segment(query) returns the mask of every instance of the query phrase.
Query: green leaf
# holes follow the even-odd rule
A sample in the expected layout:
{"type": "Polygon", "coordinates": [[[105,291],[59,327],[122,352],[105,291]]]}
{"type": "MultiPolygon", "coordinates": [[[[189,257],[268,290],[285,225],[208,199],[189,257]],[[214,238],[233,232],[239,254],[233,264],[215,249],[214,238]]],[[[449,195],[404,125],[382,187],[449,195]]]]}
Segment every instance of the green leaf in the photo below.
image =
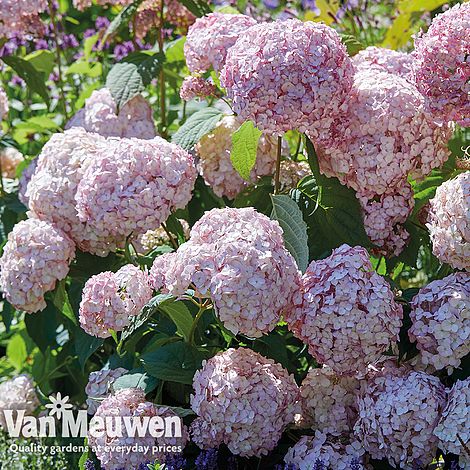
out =
{"type": "Polygon", "coordinates": [[[33,52],[24,57],[25,60],[32,64],[37,71],[44,73],[47,78],[53,70],[55,65],[55,55],[51,51],[47,50],[39,50],[34,52],[33,52]]]}
{"type": "Polygon", "coordinates": [[[139,388],[143,390],[146,394],[151,392],[157,387],[158,383],[158,379],[150,376],[145,372],[143,368],[138,368],[131,371],[115,380],[112,386],[115,391],[125,388],[139,388]]]}
{"type": "Polygon", "coordinates": [[[306,144],[309,161],[313,176],[308,176],[299,182],[297,188],[291,192],[291,197],[298,203],[308,227],[310,258],[317,258],[329,253],[333,249],[345,243],[351,246],[359,245],[370,248],[371,243],[364,229],[361,208],[354,191],[341,184],[336,178],[328,178],[320,173],[316,154],[312,143],[306,138],[306,144]]]}
{"type": "Polygon", "coordinates": [[[201,17],[207,14],[211,13],[211,9],[207,2],[203,0],[178,0],[183,5],[192,13],[197,17],[201,17]]]}
{"type": "Polygon", "coordinates": [[[165,51],[166,62],[171,63],[185,60],[184,51],[184,45],[186,41],[186,37],[183,36],[167,44],[165,51]]]}
{"type": "Polygon", "coordinates": [[[186,150],[191,150],[194,145],[206,134],[210,132],[214,129],[221,118],[223,112],[213,107],[207,107],[198,111],[189,117],[187,121],[183,124],[173,136],[172,141],[186,150]]]}
{"type": "Polygon", "coordinates": [[[46,351],[48,347],[55,348],[57,344],[56,340],[57,334],[57,330],[60,324],[57,319],[57,311],[51,303],[48,303],[47,307],[43,310],[32,315],[27,315],[24,320],[28,334],[37,345],[42,352],[46,351]]]}
{"type": "Polygon", "coordinates": [[[366,46],[360,42],[357,38],[351,35],[347,34],[341,34],[341,38],[344,45],[346,46],[348,54],[352,57],[362,50],[365,49],[366,46]]]}
{"type": "Polygon", "coordinates": [[[159,52],[143,51],[138,51],[140,52],[131,53],[122,60],[122,63],[130,63],[137,66],[137,70],[141,77],[144,85],[148,85],[158,74],[165,59],[165,55],[159,52]]]}
{"type": "Polygon", "coordinates": [[[190,337],[190,333],[193,322],[193,318],[189,310],[183,302],[180,301],[167,303],[159,306],[160,310],[168,316],[174,323],[177,327],[177,332],[181,334],[185,340],[185,341],[189,341],[190,337]]]}
{"type": "Polygon", "coordinates": [[[308,265],[309,256],[307,230],[307,226],[303,219],[301,211],[296,203],[288,195],[271,195],[273,207],[271,215],[271,219],[278,221],[283,231],[284,242],[286,247],[296,261],[299,268],[304,273],[308,265]]]}
{"type": "Polygon", "coordinates": [[[99,34],[98,33],[94,35],[85,39],[84,44],[83,52],[84,54],[85,61],[89,61],[93,48],[96,44],[99,38],[99,34]]]}
{"type": "Polygon", "coordinates": [[[128,25],[131,19],[135,14],[138,8],[143,1],[144,0],[134,0],[134,1],[122,9],[119,13],[113,20],[108,27],[101,41],[100,46],[101,48],[105,44],[109,37],[116,32],[123,26],[128,25]]]}
{"type": "Polygon", "coordinates": [[[89,455],[89,451],[87,450],[85,450],[82,454],[78,462],[79,470],[85,470],[85,465],[88,459],[89,455]]]}
{"type": "Polygon", "coordinates": [[[10,363],[14,366],[16,370],[20,371],[24,368],[27,357],[28,357],[27,346],[24,338],[21,334],[17,333],[11,338],[8,342],[6,353],[8,359],[10,363]]]}
{"type": "Polygon", "coordinates": [[[76,316],[71,305],[65,285],[65,280],[63,280],[58,283],[53,296],[53,302],[56,308],[66,317],[73,322],[74,325],[78,325],[78,321],[76,316]]]}
{"type": "Polygon", "coordinates": [[[135,316],[130,319],[130,324],[122,332],[121,337],[121,341],[123,341],[130,337],[132,333],[145,323],[158,309],[166,304],[174,301],[174,297],[169,294],[158,294],[149,301],[142,309],[139,315],[135,316]]]}
{"type": "Polygon", "coordinates": [[[152,352],[145,354],[141,357],[145,369],[153,376],[162,380],[186,384],[192,384],[194,374],[201,366],[203,360],[207,357],[201,351],[185,342],[176,342],[167,344],[152,352]]]}
{"type": "Polygon", "coordinates": [[[41,72],[36,69],[30,62],[15,56],[3,56],[1,59],[16,72],[18,76],[24,80],[31,91],[36,93],[47,103],[49,103],[49,97],[47,88],[45,84],[44,77],[41,72]]]}
{"type": "Polygon", "coordinates": [[[125,105],[128,101],[141,92],[144,88],[143,79],[136,64],[123,62],[114,65],[108,74],[106,81],[106,86],[110,91],[119,109],[120,108],[125,105]]]}
{"type": "Polygon", "coordinates": [[[74,343],[75,347],[75,351],[78,357],[78,360],[83,371],[87,360],[93,353],[103,345],[104,339],[95,337],[88,335],[81,327],[77,327],[74,332],[75,338],[74,343]]]}
{"type": "Polygon", "coordinates": [[[246,121],[240,126],[238,130],[233,133],[232,138],[232,147],[230,157],[233,166],[243,179],[250,181],[250,173],[256,162],[258,142],[262,132],[257,129],[251,121],[246,121]]]}

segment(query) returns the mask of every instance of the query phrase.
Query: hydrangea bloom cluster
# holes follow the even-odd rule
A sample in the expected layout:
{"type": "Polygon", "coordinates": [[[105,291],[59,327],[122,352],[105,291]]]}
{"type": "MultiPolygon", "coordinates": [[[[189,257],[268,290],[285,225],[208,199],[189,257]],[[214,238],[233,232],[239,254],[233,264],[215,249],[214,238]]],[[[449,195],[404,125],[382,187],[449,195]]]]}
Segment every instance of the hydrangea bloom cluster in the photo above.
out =
{"type": "Polygon", "coordinates": [[[136,236],[156,227],[166,220],[173,210],[185,207],[191,198],[197,174],[191,155],[181,148],[158,137],[151,140],[129,139],[108,139],[99,145],[96,157],[88,166],[77,188],[75,199],[79,219],[93,228],[93,235],[103,243],[112,245],[116,241],[123,241],[132,234],[136,236]]]}
{"type": "Polygon", "coordinates": [[[91,372],[89,376],[88,384],[86,385],[85,392],[87,395],[86,403],[88,407],[88,414],[94,415],[96,412],[102,400],[110,394],[112,386],[115,380],[127,373],[127,369],[121,367],[114,369],[104,369],[97,371],[91,372]]]}
{"type": "Polygon", "coordinates": [[[129,323],[131,317],[139,314],[142,308],[152,298],[152,290],[149,284],[147,275],[138,268],[132,265],[126,265],[114,273],[107,271],[91,277],[86,283],[83,290],[79,313],[80,324],[87,333],[93,336],[104,338],[110,337],[110,328],[118,332],[123,330],[129,323]]]}
{"type": "Polygon", "coordinates": [[[459,464],[465,469],[469,468],[470,464],[470,457],[463,448],[458,437],[465,443],[470,442],[470,430],[468,425],[470,418],[470,378],[463,380],[458,380],[449,392],[447,403],[440,417],[439,422],[434,431],[434,435],[439,439],[439,448],[444,451],[459,455],[459,464]]]}
{"type": "Polygon", "coordinates": [[[239,14],[234,15],[216,12],[197,19],[189,29],[184,47],[184,52],[188,68],[192,73],[208,71],[211,67],[216,71],[220,71],[224,65],[228,49],[234,45],[240,35],[245,33],[247,29],[256,24],[255,20],[247,16],[239,14]]]}
{"type": "Polygon", "coordinates": [[[444,406],[446,397],[445,390],[438,378],[422,372],[411,371],[400,374],[378,374],[369,381],[358,401],[359,409],[359,418],[355,425],[355,432],[365,449],[375,459],[381,459],[386,458],[392,466],[398,466],[406,470],[411,470],[415,461],[420,461],[425,465],[431,462],[435,455],[439,440],[432,434],[444,406]]]}
{"type": "Polygon", "coordinates": [[[47,9],[47,0],[2,0],[0,7],[0,37],[24,36],[30,33],[37,33],[43,31],[43,26],[39,14],[47,9]]]}
{"type": "Polygon", "coordinates": [[[289,449],[284,459],[285,463],[292,465],[297,469],[302,470],[322,469],[327,470],[349,470],[353,468],[358,470],[362,470],[366,468],[364,464],[364,456],[365,452],[360,443],[356,440],[345,443],[339,439],[317,431],[314,436],[304,436],[298,441],[296,445],[289,449]],[[355,468],[353,464],[356,464],[355,468]]]}
{"type": "MultiPolygon", "coordinates": [[[[162,227],[158,227],[160,228],[154,230],[150,230],[146,232],[139,237],[137,241],[138,245],[146,252],[150,251],[160,246],[165,245],[169,245],[171,242],[170,238],[168,234],[162,227]]],[[[183,229],[185,240],[189,239],[190,230],[189,225],[187,221],[183,219],[178,219],[183,229]]]]}
{"type": "Polygon", "coordinates": [[[0,150],[0,166],[2,174],[0,175],[3,177],[14,179],[16,178],[16,170],[18,166],[24,159],[23,154],[13,147],[8,147],[0,150]]]}
{"type": "Polygon", "coordinates": [[[386,255],[391,254],[397,256],[402,252],[409,238],[409,234],[403,225],[411,214],[414,206],[413,191],[409,184],[406,185],[375,197],[374,199],[370,199],[366,196],[357,195],[362,208],[364,227],[367,234],[373,243],[379,247],[381,253],[386,255]]]}
{"type": "Polygon", "coordinates": [[[333,140],[322,140],[319,144],[319,161],[322,172],[328,176],[335,176],[344,184],[352,188],[362,195],[370,198],[390,192],[392,188],[401,188],[406,185],[408,176],[418,178],[426,175],[446,161],[450,154],[446,144],[451,135],[451,127],[436,125],[424,111],[422,96],[413,85],[399,76],[373,70],[360,70],[355,73],[354,86],[350,95],[343,107],[343,115],[335,121],[333,140]]]}
{"type": "Polygon", "coordinates": [[[470,27],[470,3],[459,3],[452,8],[434,18],[427,32],[419,35],[415,38],[416,70],[416,82],[419,90],[426,97],[426,107],[439,118],[444,121],[455,121],[463,126],[470,127],[470,63],[468,59],[470,52],[470,43],[468,39],[468,31],[470,27]]]}
{"type": "MultiPolygon", "coordinates": [[[[108,5],[120,5],[124,6],[129,3],[129,0],[95,0],[95,4],[103,6],[108,5]]],[[[81,11],[82,11],[92,6],[93,2],[92,0],[73,0],[73,4],[75,8],[81,11]]]]}
{"type": "MultiPolygon", "coordinates": [[[[103,255],[107,254],[114,246],[98,240],[92,229],[85,223],[80,223],[75,206],[75,196],[77,188],[86,167],[96,156],[96,149],[98,142],[103,139],[98,135],[85,132],[82,128],[74,128],[62,133],[55,133],[44,146],[41,153],[27,169],[27,173],[22,179],[27,180],[30,173],[33,173],[21,199],[28,204],[30,210],[29,215],[43,220],[49,221],[69,235],[81,250],[103,255]]],[[[20,186],[24,189],[24,183],[20,186]]]]}
{"type": "Polygon", "coordinates": [[[193,439],[198,446],[205,449],[211,449],[225,443],[233,454],[245,457],[265,455],[275,447],[287,425],[293,422],[299,391],[294,379],[282,366],[249,349],[239,348],[219,353],[203,364],[203,368],[195,373],[193,383],[194,393],[191,397],[191,407],[198,416],[193,424],[192,435],[193,439]]]}
{"type": "Polygon", "coordinates": [[[155,289],[177,295],[183,294],[190,285],[198,291],[199,295],[211,297],[217,314],[227,329],[236,334],[241,333],[251,337],[259,337],[273,329],[284,312],[290,308],[298,287],[299,273],[294,259],[285,248],[281,229],[277,221],[273,221],[253,208],[234,209],[227,208],[210,210],[193,227],[190,240],[178,248],[177,252],[163,255],[155,259],[150,275],[155,289]]]}
{"type": "Polygon", "coordinates": [[[29,416],[33,414],[40,404],[32,379],[28,375],[24,374],[0,384],[0,428],[6,428],[6,422],[3,410],[13,410],[13,419],[16,420],[17,411],[24,410],[25,416],[29,416]]]}
{"type": "Polygon", "coordinates": [[[328,365],[321,368],[311,369],[306,377],[303,381],[300,389],[302,408],[302,417],[311,428],[322,432],[334,435],[339,435],[343,433],[350,433],[357,418],[357,410],[356,399],[359,389],[359,380],[353,377],[343,376],[338,376],[328,365]]]}
{"type": "Polygon", "coordinates": [[[54,289],[57,281],[65,278],[69,270],[69,265],[75,254],[75,246],[71,239],[61,230],[50,223],[36,219],[28,219],[18,223],[9,234],[0,259],[0,288],[8,301],[17,309],[32,313],[42,310],[47,306],[44,297],[45,293],[54,289]]]}
{"type": "Polygon", "coordinates": [[[352,59],[352,61],[356,69],[371,70],[381,72],[385,72],[400,76],[410,82],[413,82],[414,78],[414,71],[415,59],[413,54],[378,47],[370,46],[365,49],[358,52],[352,59]]]}
{"type": "Polygon", "coordinates": [[[398,339],[402,316],[402,307],[395,302],[393,293],[388,283],[373,270],[367,250],[361,247],[352,247],[341,245],[326,259],[311,262],[301,281],[302,300],[300,304],[285,317],[293,333],[308,345],[310,353],[321,363],[330,366],[332,370],[340,374],[351,374],[366,372],[368,364],[376,362],[394,341],[398,339]]]}
{"type": "Polygon", "coordinates": [[[435,256],[442,262],[448,263],[455,268],[470,271],[470,172],[465,172],[453,179],[445,182],[437,188],[435,196],[430,202],[430,209],[427,226],[429,230],[435,256]]]}
{"type": "Polygon", "coordinates": [[[289,130],[296,129],[302,132],[309,130],[312,134],[316,131],[326,132],[333,121],[332,114],[335,114],[352,86],[354,68],[339,35],[331,28],[320,23],[304,22],[294,19],[283,21],[279,20],[271,23],[260,23],[247,30],[228,51],[225,66],[221,74],[221,83],[232,100],[234,109],[242,120],[252,120],[259,129],[271,134],[280,135],[289,130]]]}
{"type": "MultiPolygon", "coordinates": [[[[149,434],[141,437],[127,435],[126,427],[122,426],[123,437],[109,437],[104,433],[99,438],[90,434],[88,438],[91,446],[96,446],[96,455],[105,469],[138,469],[140,464],[144,464],[157,459],[164,460],[164,455],[152,454],[152,447],[158,445],[180,445],[184,447],[187,441],[187,432],[184,428],[181,438],[162,437],[157,440],[149,434]],[[149,452],[136,452],[124,453],[117,451],[115,447],[122,446],[131,448],[135,444],[144,447],[149,446],[149,452]]],[[[168,407],[157,407],[152,403],[145,400],[144,390],[132,388],[120,390],[104,399],[95,415],[106,419],[106,417],[121,418],[128,417],[137,419],[147,417],[151,418],[157,416],[164,418],[174,414],[168,407]]]]}
{"type": "Polygon", "coordinates": [[[281,191],[286,191],[290,189],[295,188],[300,180],[306,176],[310,175],[311,171],[308,162],[304,161],[299,161],[285,160],[281,162],[280,173],[280,187],[281,191]]]}
{"type": "MultiPolygon", "coordinates": [[[[225,196],[230,199],[235,198],[249,183],[242,178],[233,166],[231,161],[232,135],[241,126],[241,121],[233,116],[225,116],[217,125],[214,130],[204,136],[196,146],[196,151],[200,158],[198,165],[199,172],[206,182],[219,197],[225,196]]],[[[277,146],[277,140],[267,136],[261,136],[258,143],[256,162],[250,174],[250,179],[252,183],[256,182],[261,176],[272,175],[275,169],[277,146]]]]}
{"type": "Polygon", "coordinates": [[[205,98],[211,96],[215,94],[217,89],[214,84],[207,80],[199,76],[192,75],[185,78],[180,89],[180,97],[185,101],[189,101],[195,98],[205,98]]]}
{"type": "Polygon", "coordinates": [[[446,368],[449,373],[459,366],[463,357],[470,353],[470,273],[459,272],[448,276],[441,280],[436,280],[423,287],[413,299],[410,316],[412,321],[412,325],[408,332],[411,341],[416,341],[418,348],[421,352],[421,358],[424,366],[431,365],[437,370],[446,368]]]}
{"type": "Polygon", "coordinates": [[[2,118],[7,114],[9,109],[8,98],[3,88],[0,88],[0,121],[4,119],[2,118]]]}
{"type": "Polygon", "coordinates": [[[155,126],[153,120],[151,107],[148,103],[141,95],[137,95],[129,101],[118,111],[117,106],[110,92],[106,87],[101,89],[93,91],[92,95],[85,102],[85,106],[76,113],[66,125],[66,129],[74,127],[83,127],[86,131],[96,133],[106,137],[121,137],[145,139],[153,139],[156,135],[155,126]]]}

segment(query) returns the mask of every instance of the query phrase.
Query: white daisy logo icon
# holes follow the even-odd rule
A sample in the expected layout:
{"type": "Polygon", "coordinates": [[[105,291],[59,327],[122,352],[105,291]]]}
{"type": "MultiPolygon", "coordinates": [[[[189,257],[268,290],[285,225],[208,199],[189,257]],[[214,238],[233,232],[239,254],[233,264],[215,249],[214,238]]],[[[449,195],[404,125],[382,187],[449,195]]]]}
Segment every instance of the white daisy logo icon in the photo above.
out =
{"type": "Polygon", "coordinates": [[[73,407],[73,405],[67,402],[69,401],[69,396],[62,397],[61,393],[59,391],[56,396],[52,395],[49,396],[50,404],[45,405],[45,407],[50,409],[49,413],[50,417],[56,415],[59,420],[62,416],[62,412],[63,412],[73,407]]]}

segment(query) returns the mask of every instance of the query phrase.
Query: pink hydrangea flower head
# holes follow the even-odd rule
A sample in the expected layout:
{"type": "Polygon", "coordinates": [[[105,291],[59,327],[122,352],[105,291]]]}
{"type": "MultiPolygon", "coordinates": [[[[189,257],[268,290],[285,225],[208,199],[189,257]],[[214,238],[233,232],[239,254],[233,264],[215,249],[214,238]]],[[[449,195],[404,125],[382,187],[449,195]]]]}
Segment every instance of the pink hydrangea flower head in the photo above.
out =
{"type": "Polygon", "coordinates": [[[423,287],[413,299],[410,316],[412,321],[412,325],[408,332],[411,341],[416,341],[417,346],[421,353],[422,362],[424,366],[430,365],[437,370],[446,368],[449,374],[456,368],[460,367],[461,359],[470,353],[470,273],[459,272],[450,275],[441,280],[436,280],[423,287]]]}
{"type": "Polygon", "coordinates": [[[343,376],[337,375],[328,365],[321,368],[311,369],[303,381],[300,389],[302,408],[302,418],[312,429],[320,431],[327,434],[338,435],[351,432],[355,421],[357,417],[357,410],[356,399],[359,389],[359,380],[353,377],[343,376]]]}
{"type": "Polygon", "coordinates": [[[73,128],[62,133],[55,133],[43,148],[41,153],[35,161],[35,167],[23,198],[28,204],[30,210],[29,215],[43,220],[49,221],[69,235],[81,250],[104,256],[115,248],[116,240],[100,240],[92,228],[78,219],[75,200],[76,191],[86,168],[97,156],[96,152],[98,143],[105,140],[97,134],[87,133],[83,128],[73,128]]]}
{"type": "Polygon", "coordinates": [[[147,275],[138,268],[132,265],[126,265],[115,273],[107,271],[91,277],[86,283],[83,290],[79,313],[80,324],[87,333],[93,336],[104,338],[110,337],[110,329],[119,332],[129,325],[131,317],[138,315],[143,307],[152,298],[152,292],[147,275]]]}
{"type": "Polygon", "coordinates": [[[470,52],[470,42],[468,38],[468,32],[470,28],[470,3],[459,3],[455,6],[434,18],[426,34],[420,34],[415,38],[416,72],[416,81],[419,91],[425,96],[427,109],[439,119],[445,121],[455,121],[465,127],[470,126],[470,63],[468,59],[470,52]]]}
{"type": "Polygon", "coordinates": [[[6,298],[16,309],[31,313],[42,310],[47,306],[44,297],[45,293],[54,289],[57,281],[65,278],[69,270],[69,265],[75,255],[75,246],[71,239],[61,230],[50,223],[36,219],[28,219],[18,223],[9,234],[0,259],[0,287],[6,298]]]}
{"type": "Polygon", "coordinates": [[[410,82],[414,82],[414,73],[415,59],[413,54],[372,46],[370,46],[365,49],[358,52],[352,59],[352,61],[356,69],[372,70],[380,72],[385,72],[400,76],[410,82]]]}
{"type": "Polygon", "coordinates": [[[196,17],[182,4],[176,0],[168,0],[165,4],[166,8],[165,13],[165,18],[167,22],[177,27],[182,33],[187,33],[189,27],[196,21],[196,17]]]}
{"type": "Polygon", "coordinates": [[[180,89],[180,95],[181,99],[185,101],[189,101],[195,98],[199,98],[203,99],[207,97],[215,95],[217,90],[214,84],[207,80],[201,77],[192,75],[185,78],[180,89]]]}
{"type": "Polygon", "coordinates": [[[26,168],[24,168],[21,174],[18,184],[18,197],[21,202],[27,207],[29,206],[29,197],[26,195],[27,191],[28,185],[32,177],[35,172],[38,160],[38,158],[34,158],[36,159],[31,160],[26,168]]]}
{"type": "Polygon", "coordinates": [[[8,97],[5,92],[3,88],[0,88],[0,121],[2,121],[4,116],[8,113],[9,108],[8,97]]]}
{"type": "Polygon", "coordinates": [[[115,369],[104,369],[97,371],[91,372],[85,390],[87,397],[86,403],[88,407],[87,412],[92,415],[95,414],[102,400],[110,394],[112,390],[112,386],[116,379],[126,374],[128,370],[124,368],[120,367],[115,369]]]}
{"type": "Polygon", "coordinates": [[[18,411],[24,410],[24,416],[31,416],[39,406],[40,404],[33,382],[30,376],[26,374],[22,374],[0,384],[0,428],[4,428],[6,431],[6,419],[4,413],[5,410],[9,410],[13,411],[12,419],[16,421],[17,417],[18,411]]]}
{"type": "Polygon", "coordinates": [[[2,175],[0,176],[13,179],[17,178],[16,177],[16,170],[18,166],[24,159],[23,154],[13,147],[7,147],[0,150],[0,159],[2,175]]]}
{"type": "Polygon", "coordinates": [[[378,374],[369,381],[358,401],[359,409],[359,418],[355,425],[354,431],[367,452],[375,459],[381,459],[386,458],[392,466],[409,470],[413,469],[413,464],[419,461],[424,465],[429,464],[434,458],[438,444],[438,439],[432,434],[444,406],[446,397],[445,389],[438,378],[422,372],[411,371],[403,374],[378,374]]]}
{"type": "MultiPolygon", "coordinates": [[[[242,122],[233,116],[225,116],[217,125],[214,130],[202,137],[196,146],[196,151],[200,158],[198,165],[198,169],[207,185],[211,187],[215,194],[220,197],[225,196],[230,199],[234,199],[249,183],[240,176],[233,166],[230,158],[232,146],[232,135],[241,126],[242,122]]],[[[263,135],[259,138],[256,162],[251,172],[250,177],[251,182],[255,183],[260,177],[273,174],[275,169],[277,146],[277,139],[263,135]]]]}
{"type": "MultiPolygon", "coordinates": [[[[94,3],[101,6],[112,5],[121,6],[125,6],[130,3],[129,0],[95,0],[94,3]]],[[[82,11],[92,6],[93,2],[92,0],[73,0],[73,4],[75,8],[81,11],[82,11]]]]}
{"type": "Polygon", "coordinates": [[[367,234],[373,243],[379,247],[379,252],[386,256],[398,256],[406,246],[409,239],[409,234],[403,225],[411,214],[414,206],[413,192],[409,184],[399,188],[391,188],[390,192],[384,193],[370,200],[367,196],[356,195],[362,207],[363,215],[364,227],[367,234]]]}
{"type": "Polygon", "coordinates": [[[2,0],[0,7],[0,37],[13,37],[11,36],[23,37],[29,34],[36,34],[43,32],[44,26],[39,16],[40,13],[46,10],[48,4],[46,0],[2,0]]]}
{"type": "Polygon", "coordinates": [[[233,454],[245,457],[266,455],[275,447],[286,427],[293,421],[299,395],[299,390],[293,377],[280,365],[249,349],[239,348],[221,352],[204,363],[202,369],[196,372],[193,382],[194,393],[191,397],[191,407],[198,416],[192,428],[192,440],[200,447],[206,449],[216,448],[224,442],[233,454]]]}
{"type": "Polygon", "coordinates": [[[450,264],[454,268],[470,271],[470,172],[467,171],[450,180],[445,182],[437,188],[435,196],[430,202],[430,210],[427,224],[432,242],[434,255],[442,262],[450,264]]]}
{"type": "MultiPolygon", "coordinates": [[[[143,428],[144,418],[151,419],[158,416],[164,419],[175,414],[167,407],[158,407],[152,403],[145,400],[145,394],[143,390],[134,388],[120,390],[104,399],[96,412],[95,417],[108,418],[121,419],[122,431],[122,436],[112,437],[104,434],[98,437],[98,432],[89,434],[88,438],[90,445],[97,448],[96,455],[104,468],[115,470],[123,468],[128,469],[137,469],[139,465],[152,461],[164,459],[162,454],[152,452],[152,446],[180,445],[184,447],[188,439],[187,430],[182,426],[181,437],[162,437],[157,439],[150,434],[148,425],[144,436],[129,434],[123,420],[127,418],[140,421],[143,428]],[[133,445],[148,447],[148,452],[121,452],[116,449],[121,446],[132,449],[133,445]]],[[[97,426],[96,431],[104,430],[97,426]]]]}
{"type": "Polygon", "coordinates": [[[291,189],[296,188],[300,180],[307,176],[311,174],[310,165],[305,161],[299,161],[285,160],[281,162],[280,173],[280,187],[281,191],[287,191],[291,189]]]}
{"type": "Polygon", "coordinates": [[[452,132],[448,125],[437,125],[424,111],[424,99],[413,84],[398,76],[387,73],[361,69],[355,73],[354,85],[350,95],[341,109],[342,114],[335,121],[332,133],[333,139],[319,139],[318,144],[318,152],[320,167],[324,175],[337,177],[341,182],[369,198],[389,192],[393,188],[400,188],[406,185],[408,176],[415,178],[424,177],[447,160],[450,154],[447,144],[452,132]]]}
{"type": "Polygon", "coordinates": [[[240,35],[244,35],[248,28],[256,24],[255,20],[247,16],[239,14],[234,15],[216,12],[197,19],[189,29],[184,47],[184,51],[186,62],[191,73],[208,71],[211,67],[216,71],[220,71],[224,65],[228,49],[234,45],[240,35]]]}
{"type": "Polygon", "coordinates": [[[297,308],[289,311],[286,320],[294,334],[308,345],[310,353],[321,363],[330,366],[335,373],[352,375],[365,372],[369,364],[378,361],[393,342],[397,341],[402,319],[402,307],[395,302],[393,293],[388,283],[373,270],[367,251],[361,247],[352,247],[341,245],[328,258],[312,262],[303,276],[301,283],[302,300],[297,308]]]}
{"type": "Polygon", "coordinates": [[[354,68],[339,35],[331,28],[323,24],[292,19],[284,21],[279,20],[271,23],[260,23],[247,30],[228,51],[226,62],[221,74],[221,84],[227,91],[228,96],[232,99],[234,110],[242,120],[252,120],[257,127],[265,132],[279,135],[289,130],[296,129],[302,132],[308,130],[313,134],[326,132],[333,121],[333,116],[352,87],[354,68]]]}
{"type": "Polygon", "coordinates": [[[273,329],[279,320],[281,315],[291,308],[294,296],[298,293],[299,272],[294,259],[286,249],[279,224],[252,208],[235,209],[225,208],[208,211],[193,227],[190,240],[178,248],[177,252],[164,255],[156,258],[150,273],[154,288],[175,295],[182,295],[190,285],[198,291],[199,295],[211,298],[216,312],[225,327],[235,334],[241,333],[251,337],[259,337],[273,329]]]}
{"type": "Polygon", "coordinates": [[[156,135],[155,126],[153,120],[151,107],[148,103],[141,95],[137,95],[129,101],[118,111],[117,106],[110,92],[106,87],[101,89],[93,91],[92,95],[85,102],[85,106],[76,113],[66,125],[66,130],[75,127],[82,127],[88,132],[96,133],[106,137],[120,137],[146,139],[153,139],[156,135]]]}
{"type": "Polygon", "coordinates": [[[470,467],[470,457],[460,442],[459,437],[465,443],[470,442],[470,432],[468,424],[470,420],[470,378],[463,380],[459,380],[454,384],[449,393],[446,405],[439,419],[438,424],[434,430],[434,434],[439,440],[439,448],[444,451],[459,455],[459,464],[461,468],[466,469],[470,467]]]}
{"type": "Polygon", "coordinates": [[[330,436],[317,430],[314,436],[304,436],[292,447],[288,450],[284,460],[286,464],[294,466],[300,470],[310,470],[316,468],[320,463],[323,464],[320,468],[327,470],[348,470],[355,468],[362,470],[366,468],[364,461],[364,456],[365,452],[360,443],[356,440],[344,442],[344,440],[330,436]],[[353,468],[352,464],[357,464],[353,468]]]}
{"type": "Polygon", "coordinates": [[[196,169],[191,155],[177,145],[170,143],[159,137],[150,140],[109,138],[99,146],[96,157],[87,168],[78,186],[75,198],[79,219],[91,227],[96,237],[103,243],[113,244],[116,240],[123,242],[131,235],[137,236],[157,227],[168,218],[173,210],[185,207],[190,200],[197,175],[196,169]]]}

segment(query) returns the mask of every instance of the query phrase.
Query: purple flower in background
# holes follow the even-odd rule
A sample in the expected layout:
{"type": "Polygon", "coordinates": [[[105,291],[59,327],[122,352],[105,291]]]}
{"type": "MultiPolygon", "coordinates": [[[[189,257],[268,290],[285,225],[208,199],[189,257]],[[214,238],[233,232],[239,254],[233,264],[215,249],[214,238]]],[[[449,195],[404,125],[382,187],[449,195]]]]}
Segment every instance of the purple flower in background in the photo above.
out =
{"type": "Polygon", "coordinates": [[[95,470],[95,468],[94,464],[92,460],[88,459],[85,463],[84,468],[86,470],[95,470]]]}
{"type": "Polygon", "coordinates": [[[95,26],[98,30],[107,28],[109,26],[110,22],[108,18],[100,16],[96,17],[95,26]]]}
{"type": "Polygon", "coordinates": [[[263,3],[266,8],[271,9],[275,9],[279,6],[280,2],[279,0],[263,0],[263,3]]]}
{"type": "Polygon", "coordinates": [[[209,450],[205,450],[201,451],[195,461],[196,468],[199,470],[218,470],[218,449],[211,449],[209,450]]]}
{"type": "Polygon", "coordinates": [[[47,40],[40,38],[36,40],[34,44],[35,50],[39,50],[48,49],[49,47],[47,40]]]}
{"type": "Polygon", "coordinates": [[[288,20],[293,18],[297,18],[297,16],[296,12],[293,11],[288,9],[286,9],[280,13],[278,17],[279,20],[283,21],[288,20]]]}
{"type": "Polygon", "coordinates": [[[413,470],[421,470],[423,469],[421,460],[419,459],[418,459],[413,462],[413,467],[412,465],[413,470]]]}
{"type": "Polygon", "coordinates": [[[316,1],[314,0],[302,0],[301,5],[302,3],[302,8],[305,10],[310,10],[314,12],[315,14],[319,14],[321,12],[320,11],[316,5],[316,1]]]}
{"type": "Polygon", "coordinates": [[[83,34],[83,38],[88,38],[93,36],[98,32],[94,29],[90,28],[86,30],[85,30],[83,34]]]}
{"type": "Polygon", "coordinates": [[[165,463],[165,470],[180,470],[186,467],[187,462],[183,455],[184,454],[169,454],[166,456],[165,463]]]}
{"type": "Polygon", "coordinates": [[[325,464],[319,459],[317,459],[314,465],[313,470],[327,470],[325,464]]]}
{"type": "Polygon", "coordinates": [[[76,48],[80,45],[75,35],[71,34],[66,34],[62,36],[61,41],[61,48],[63,49],[76,48]]]}
{"type": "Polygon", "coordinates": [[[25,84],[24,80],[18,76],[14,75],[15,76],[12,76],[10,83],[13,86],[24,86],[25,84]]]}
{"type": "Polygon", "coordinates": [[[299,470],[299,467],[295,464],[287,464],[281,465],[283,464],[279,464],[275,466],[275,470],[299,470]]]}
{"type": "Polygon", "coordinates": [[[54,71],[49,75],[49,80],[53,82],[58,82],[59,78],[58,72],[54,71]]]}
{"type": "Polygon", "coordinates": [[[359,461],[355,458],[353,458],[351,462],[350,470],[361,470],[362,468],[362,466],[359,461]]]}
{"type": "Polygon", "coordinates": [[[7,41],[1,49],[0,47],[0,57],[7,56],[11,55],[12,54],[16,51],[18,47],[14,42],[10,41],[7,41]]]}
{"type": "Polygon", "coordinates": [[[451,463],[450,470],[463,470],[464,467],[461,467],[458,462],[455,462],[455,461],[451,463]]]}
{"type": "Polygon", "coordinates": [[[114,48],[113,53],[116,60],[116,61],[120,61],[121,60],[135,50],[134,45],[131,41],[126,41],[126,42],[119,44],[117,44],[114,48]]]}

